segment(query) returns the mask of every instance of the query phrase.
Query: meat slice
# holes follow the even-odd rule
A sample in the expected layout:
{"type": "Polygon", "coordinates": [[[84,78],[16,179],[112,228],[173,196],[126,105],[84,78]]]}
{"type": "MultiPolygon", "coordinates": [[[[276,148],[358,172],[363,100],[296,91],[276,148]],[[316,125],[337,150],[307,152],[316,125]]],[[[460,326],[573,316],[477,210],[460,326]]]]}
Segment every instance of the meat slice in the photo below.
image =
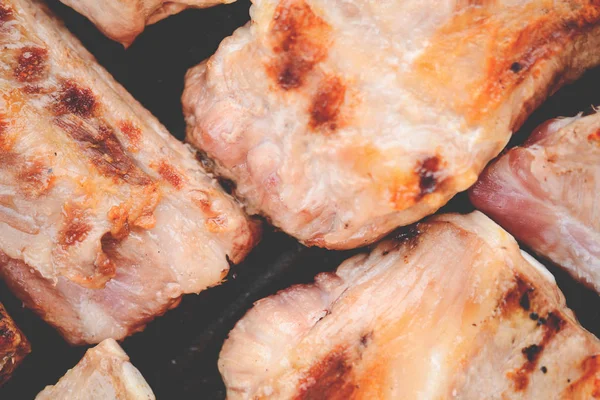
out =
{"type": "Polygon", "coordinates": [[[435,211],[456,193],[472,185],[487,162],[498,154],[529,113],[559,86],[575,78],[600,60],[600,3],[593,1],[502,0],[498,1],[418,0],[384,1],[358,0],[253,0],[252,21],[225,40],[212,58],[188,72],[183,100],[188,127],[188,140],[217,161],[217,172],[237,183],[237,193],[253,212],[260,213],[305,244],[337,249],[357,247],[374,241],[397,227],[412,223],[435,211]]]}
{"type": "Polygon", "coordinates": [[[227,387],[228,398],[327,399],[525,399],[592,398],[600,382],[600,342],[581,327],[565,304],[565,300],[548,271],[530,256],[522,252],[512,237],[480,212],[467,215],[440,215],[421,223],[392,240],[381,243],[368,254],[358,255],[344,262],[335,272],[318,275],[313,284],[295,286],[259,301],[233,329],[220,354],[219,367],[227,387]]]}
{"type": "Polygon", "coordinates": [[[470,197],[474,205],[495,220],[518,239],[541,255],[564,267],[577,279],[600,291],[600,204],[597,197],[600,187],[600,113],[589,116],[551,120],[539,127],[522,147],[513,148],[488,167],[470,191],[470,197]]]}
{"type": "Polygon", "coordinates": [[[88,18],[108,37],[121,43],[125,46],[129,46],[144,29],[146,25],[152,24],[188,8],[205,8],[220,4],[233,3],[236,0],[181,0],[177,1],[159,0],[106,0],[102,1],[92,0],[61,0],[61,2],[71,7],[88,18]]]}
{"type": "Polygon", "coordinates": [[[239,206],[203,169],[190,148],[175,140],[157,120],[124,90],[38,1],[5,0],[0,3],[0,43],[2,47],[0,75],[0,262],[0,274],[23,301],[59,330],[72,344],[97,343],[107,338],[120,339],[143,328],[147,322],[176,304],[182,294],[199,292],[222,281],[232,264],[240,262],[257,241],[258,231],[239,206]]]}
{"type": "Polygon", "coordinates": [[[155,397],[151,389],[140,373],[130,362],[129,358],[117,342],[111,339],[106,339],[95,347],[87,351],[81,361],[64,375],[56,385],[47,387],[36,396],[36,400],[46,400],[64,399],[75,400],[154,400],[155,397]]]}
{"type": "Polygon", "coordinates": [[[13,372],[31,350],[30,345],[26,338],[18,328],[8,314],[2,304],[0,304],[0,386],[2,386],[10,377],[13,372]]]}

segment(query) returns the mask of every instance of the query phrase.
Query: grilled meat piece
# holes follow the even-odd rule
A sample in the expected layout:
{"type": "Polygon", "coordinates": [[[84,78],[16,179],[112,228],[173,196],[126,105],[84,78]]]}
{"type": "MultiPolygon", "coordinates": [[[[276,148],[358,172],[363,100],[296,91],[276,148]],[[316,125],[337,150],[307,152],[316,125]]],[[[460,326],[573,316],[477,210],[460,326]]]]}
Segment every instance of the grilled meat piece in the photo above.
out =
{"type": "Polygon", "coordinates": [[[467,215],[440,215],[418,224],[411,230],[379,245],[369,254],[358,255],[344,262],[335,273],[318,274],[313,284],[295,286],[259,301],[233,329],[220,354],[219,367],[227,387],[228,399],[276,398],[281,399],[479,399],[483,397],[492,399],[590,399],[597,389],[600,378],[600,342],[578,324],[549,272],[529,255],[522,253],[512,237],[480,212],[467,215]]]}
{"type": "Polygon", "coordinates": [[[236,0],[181,0],[177,1],[157,0],[106,0],[102,1],[92,0],[61,0],[61,2],[71,7],[88,18],[108,37],[121,43],[125,46],[129,46],[144,29],[146,25],[152,24],[188,8],[204,8],[213,6],[218,4],[231,3],[236,0]]]}
{"type": "Polygon", "coordinates": [[[72,344],[97,343],[107,338],[120,339],[143,328],[148,321],[176,305],[182,294],[199,292],[222,281],[232,264],[241,261],[257,241],[258,231],[239,206],[201,167],[190,148],[175,140],[159,122],[124,90],[38,1],[4,0],[0,4],[0,43],[4,49],[1,54],[0,96],[0,274],[23,301],[59,330],[72,344]]]}
{"type": "Polygon", "coordinates": [[[597,198],[600,187],[600,113],[589,116],[551,120],[538,128],[524,146],[511,149],[486,169],[469,193],[474,205],[495,220],[518,239],[541,255],[564,267],[576,278],[600,292],[600,203],[597,198]]]}
{"type": "Polygon", "coordinates": [[[117,342],[108,338],[95,347],[87,351],[81,361],[64,375],[56,385],[47,387],[36,396],[36,400],[55,400],[59,399],[78,400],[156,400],[153,392],[138,370],[131,364],[129,358],[117,342]]]}
{"type": "Polygon", "coordinates": [[[252,22],[224,40],[214,56],[188,72],[183,100],[188,126],[188,139],[217,162],[217,172],[237,184],[236,192],[252,212],[261,213],[277,226],[307,244],[337,249],[358,247],[375,241],[398,226],[410,224],[437,210],[458,192],[472,185],[487,162],[497,155],[531,111],[561,85],[577,77],[600,60],[600,5],[597,1],[535,0],[468,1],[255,0],[251,10],[252,22]]]}
{"type": "Polygon", "coordinates": [[[8,314],[2,304],[0,304],[0,386],[8,380],[13,372],[25,357],[31,350],[29,343],[23,334],[18,328],[8,314]]]}

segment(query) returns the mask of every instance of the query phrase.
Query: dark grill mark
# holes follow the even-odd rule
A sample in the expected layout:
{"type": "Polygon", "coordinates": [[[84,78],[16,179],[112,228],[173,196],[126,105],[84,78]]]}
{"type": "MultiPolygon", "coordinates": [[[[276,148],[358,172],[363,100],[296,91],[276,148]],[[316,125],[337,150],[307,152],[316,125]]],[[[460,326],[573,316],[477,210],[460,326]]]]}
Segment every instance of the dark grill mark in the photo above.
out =
{"type": "Polygon", "coordinates": [[[47,70],[48,51],[46,49],[38,47],[25,47],[20,50],[17,62],[17,64],[14,69],[14,77],[20,82],[34,82],[43,78],[47,70]]]}
{"type": "Polygon", "coordinates": [[[21,162],[17,179],[20,183],[20,191],[26,196],[30,198],[37,198],[47,193],[53,186],[55,179],[51,169],[39,160],[29,161],[18,160],[19,156],[16,156],[17,160],[21,162]]]}
{"type": "Polygon", "coordinates": [[[307,75],[314,67],[318,63],[324,59],[327,54],[329,26],[319,17],[315,14],[309,5],[304,1],[282,0],[275,11],[271,31],[273,50],[276,55],[275,59],[267,68],[275,78],[279,86],[284,90],[289,90],[300,87],[303,83],[307,75]]]}
{"type": "Polygon", "coordinates": [[[151,180],[144,172],[134,165],[132,161],[126,154],[111,128],[105,125],[95,128],[89,124],[74,117],[65,116],[55,119],[56,125],[65,131],[74,140],[75,140],[83,152],[102,175],[121,180],[134,185],[147,185],[151,184],[151,180]]]}
{"type": "Polygon", "coordinates": [[[74,206],[66,205],[64,211],[65,218],[63,227],[60,232],[58,241],[61,246],[65,248],[81,242],[86,238],[92,227],[86,222],[85,214],[83,210],[74,206]]]}
{"type": "Polygon", "coordinates": [[[540,343],[528,346],[521,351],[526,359],[525,363],[514,373],[511,376],[516,391],[522,391],[526,389],[529,383],[529,377],[536,368],[540,358],[544,350],[550,342],[561,329],[565,322],[563,319],[556,314],[551,312],[546,318],[547,323],[541,327],[544,331],[540,343]]]}
{"type": "Polygon", "coordinates": [[[137,150],[138,148],[139,142],[142,136],[142,130],[130,121],[121,121],[119,124],[119,128],[128,139],[131,145],[132,149],[137,150]]]}
{"type": "Polygon", "coordinates": [[[346,89],[341,80],[337,76],[324,81],[320,86],[311,106],[310,111],[310,127],[313,131],[318,128],[323,128],[330,131],[335,131],[339,125],[339,120],[340,109],[344,101],[346,89]]]}
{"type": "Polygon", "coordinates": [[[516,279],[516,283],[514,287],[506,293],[500,305],[501,308],[504,312],[509,313],[513,312],[516,309],[525,309],[527,312],[530,308],[530,295],[534,292],[534,288],[527,282],[517,275],[516,279]],[[523,308],[527,305],[527,309],[523,308]]]}
{"type": "Polygon", "coordinates": [[[11,20],[13,15],[13,11],[10,7],[6,6],[8,5],[0,4],[0,26],[5,22],[11,20]]]}
{"type": "Polygon", "coordinates": [[[434,192],[437,188],[439,184],[437,177],[441,166],[441,159],[437,156],[432,156],[434,157],[429,157],[422,161],[418,166],[416,172],[419,178],[419,192],[417,196],[418,200],[426,195],[434,192]]]}
{"type": "Polygon", "coordinates": [[[64,82],[58,95],[58,98],[53,111],[58,115],[68,114],[69,113],[77,115],[84,118],[89,118],[93,115],[97,105],[95,97],[92,91],[87,88],[81,87],[72,81],[64,82]]]}
{"type": "Polygon", "coordinates": [[[179,172],[171,165],[167,161],[163,160],[158,164],[158,172],[162,178],[174,187],[179,190],[183,187],[183,178],[179,172]]]}
{"type": "Polygon", "coordinates": [[[301,379],[296,400],[314,400],[318,399],[339,400],[345,400],[349,399],[357,388],[353,381],[352,364],[347,358],[344,351],[340,350],[330,354],[311,368],[305,376],[301,379]]]}

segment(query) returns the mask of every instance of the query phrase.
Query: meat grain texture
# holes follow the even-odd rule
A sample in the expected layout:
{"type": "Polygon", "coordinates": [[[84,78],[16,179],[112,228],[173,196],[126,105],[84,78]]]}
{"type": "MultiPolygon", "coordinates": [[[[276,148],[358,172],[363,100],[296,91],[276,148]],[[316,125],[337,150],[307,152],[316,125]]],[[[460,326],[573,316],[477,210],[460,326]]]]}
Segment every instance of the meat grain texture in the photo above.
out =
{"type": "Polygon", "coordinates": [[[411,230],[378,245],[370,253],[356,256],[343,263],[336,272],[319,274],[313,284],[294,286],[257,302],[232,330],[220,354],[219,367],[225,382],[229,399],[452,399],[590,399],[600,397],[600,341],[580,326],[548,271],[530,256],[522,252],[512,237],[479,211],[468,215],[439,215],[418,224],[411,230]]]}
{"type": "Polygon", "coordinates": [[[36,396],[36,400],[156,400],[153,392],[141,374],[131,363],[128,356],[118,344],[113,339],[107,339],[95,347],[87,351],[82,359],[74,368],[70,370],[53,386],[48,386],[36,396]]]}
{"type": "Polygon", "coordinates": [[[8,314],[2,304],[0,304],[0,387],[10,378],[12,374],[22,361],[26,355],[30,353],[31,349],[30,345],[26,338],[8,314]]]}
{"type": "Polygon", "coordinates": [[[223,41],[213,58],[188,71],[183,101],[188,127],[188,139],[217,162],[217,172],[237,184],[236,192],[253,212],[264,215],[277,226],[306,244],[336,249],[352,248],[374,242],[398,226],[413,223],[438,209],[457,193],[472,185],[487,162],[498,154],[525,119],[547,96],[600,61],[600,2],[585,0],[418,1],[328,0],[253,0],[250,23],[223,41]]]}
{"type": "Polygon", "coordinates": [[[108,37],[121,43],[125,46],[129,46],[144,29],[146,25],[152,24],[188,8],[204,8],[213,6],[218,4],[231,3],[236,0],[186,0],[178,1],[156,0],[61,0],[61,2],[71,7],[88,18],[108,37]]]}
{"type": "Polygon", "coordinates": [[[202,168],[191,148],[175,140],[157,120],[124,90],[38,1],[4,0],[0,2],[0,45],[4,48],[0,57],[0,274],[23,301],[55,327],[73,344],[97,343],[107,338],[120,339],[143,328],[147,322],[176,305],[184,293],[196,293],[220,283],[228,273],[231,263],[239,263],[258,240],[257,224],[248,219],[240,207],[202,168]]]}
{"type": "Polygon", "coordinates": [[[548,121],[534,132],[524,146],[513,148],[488,167],[470,191],[470,197],[474,205],[495,220],[518,239],[542,256],[565,268],[574,277],[600,292],[600,205],[598,194],[600,190],[600,113],[584,117],[579,116],[548,121]]]}

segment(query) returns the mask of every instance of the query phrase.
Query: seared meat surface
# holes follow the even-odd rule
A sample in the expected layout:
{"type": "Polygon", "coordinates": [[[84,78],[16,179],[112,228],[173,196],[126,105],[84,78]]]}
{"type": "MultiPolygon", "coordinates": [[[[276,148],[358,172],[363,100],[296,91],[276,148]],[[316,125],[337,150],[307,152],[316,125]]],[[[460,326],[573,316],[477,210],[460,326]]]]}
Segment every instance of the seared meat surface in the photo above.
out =
{"type": "Polygon", "coordinates": [[[316,398],[337,399],[589,399],[597,393],[600,376],[600,341],[578,324],[549,272],[530,256],[522,252],[513,238],[480,212],[467,215],[441,215],[417,224],[413,229],[380,244],[368,254],[358,255],[344,262],[335,273],[318,274],[313,284],[295,286],[259,301],[233,329],[220,354],[219,367],[225,382],[229,399],[312,399],[316,398]]]}
{"type": "Polygon", "coordinates": [[[81,361],[64,375],[56,385],[47,387],[36,396],[36,400],[152,400],[156,400],[153,392],[138,370],[131,364],[128,356],[118,344],[113,339],[107,339],[95,347],[87,351],[81,361]]]}
{"type": "Polygon", "coordinates": [[[600,113],[589,116],[551,120],[538,128],[524,146],[511,149],[486,169],[469,193],[474,205],[495,220],[517,238],[539,254],[564,267],[576,278],[600,292],[600,113]]]}
{"type": "Polygon", "coordinates": [[[18,328],[8,314],[2,304],[0,304],[0,386],[8,380],[13,372],[21,362],[26,355],[30,353],[31,349],[29,343],[23,334],[18,328]]]}
{"type": "Polygon", "coordinates": [[[257,240],[258,231],[238,205],[202,168],[190,148],[175,140],[157,120],[124,90],[38,1],[4,0],[0,2],[0,42],[2,46],[0,76],[0,263],[0,274],[21,299],[61,332],[70,343],[97,343],[106,338],[120,339],[143,328],[147,322],[176,304],[182,294],[199,292],[222,281],[232,264],[241,261],[257,240]]]}
{"type": "Polygon", "coordinates": [[[237,183],[237,193],[253,212],[260,213],[305,244],[337,249],[357,247],[373,242],[396,227],[412,223],[437,210],[455,194],[471,186],[487,162],[497,155],[530,112],[558,87],[575,78],[600,60],[600,3],[587,0],[416,1],[328,0],[253,0],[252,22],[223,41],[215,56],[188,72],[183,100],[188,126],[188,139],[217,161],[217,172],[237,183]]]}
{"type": "Polygon", "coordinates": [[[108,37],[121,43],[125,46],[129,46],[144,29],[146,25],[155,23],[171,15],[178,13],[187,8],[204,8],[225,3],[231,3],[236,0],[180,0],[176,1],[160,0],[105,0],[101,1],[93,0],[61,0],[61,2],[71,7],[88,18],[108,37]]]}

